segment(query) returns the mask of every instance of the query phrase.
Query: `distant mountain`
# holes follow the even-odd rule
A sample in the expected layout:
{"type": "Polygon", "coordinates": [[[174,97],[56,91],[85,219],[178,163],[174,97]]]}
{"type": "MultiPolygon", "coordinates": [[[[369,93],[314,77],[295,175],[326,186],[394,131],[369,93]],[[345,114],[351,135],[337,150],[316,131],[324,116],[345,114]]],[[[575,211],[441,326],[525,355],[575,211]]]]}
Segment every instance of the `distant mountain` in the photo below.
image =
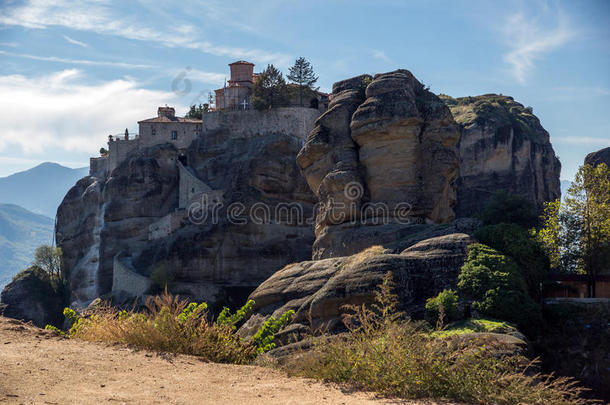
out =
{"type": "Polygon", "coordinates": [[[35,213],[41,214],[51,218],[55,218],[57,208],[70,188],[81,178],[88,175],[88,168],[71,169],[55,163],[43,163],[31,169],[13,174],[7,177],[0,178],[0,204],[15,204],[35,213]]]}
{"type": "Polygon", "coordinates": [[[0,204],[0,290],[8,283],[15,274],[26,267],[31,264],[34,250],[39,246],[43,244],[51,244],[53,235],[54,225],[54,220],[48,217],[34,213],[16,205],[8,204],[0,204]]]}
{"type": "Polygon", "coordinates": [[[572,182],[568,180],[561,180],[560,182],[561,192],[562,202],[565,198],[567,194],[569,186],[570,187],[572,182]]]}

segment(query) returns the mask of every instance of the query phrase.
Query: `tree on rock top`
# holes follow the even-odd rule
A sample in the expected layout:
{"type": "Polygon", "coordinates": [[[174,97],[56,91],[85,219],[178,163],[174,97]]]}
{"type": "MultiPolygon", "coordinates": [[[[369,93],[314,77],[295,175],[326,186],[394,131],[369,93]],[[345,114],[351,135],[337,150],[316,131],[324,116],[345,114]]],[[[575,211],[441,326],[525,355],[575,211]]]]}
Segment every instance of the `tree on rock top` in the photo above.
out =
{"type": "Polygon", "coordinates": [[[258,77],[253,87],[252,97],[251,102],[255,109],[262,110],[285,106],[288,104],[287,87],[285,80],[281,72],[271,64],[258,76],[258,77]]]}
{"type": "Polygon", "coordinates": [[[318,78],[314,73],[313,68],[310,63],[303,57],[299,57],[295,62],[294,66],[290,68],[287,78],[293,83],[298,85],[300,107],[303,106],[303,96],[308,93],[313,93],[316,89],[312,86],[317,82],[318,78]]]}

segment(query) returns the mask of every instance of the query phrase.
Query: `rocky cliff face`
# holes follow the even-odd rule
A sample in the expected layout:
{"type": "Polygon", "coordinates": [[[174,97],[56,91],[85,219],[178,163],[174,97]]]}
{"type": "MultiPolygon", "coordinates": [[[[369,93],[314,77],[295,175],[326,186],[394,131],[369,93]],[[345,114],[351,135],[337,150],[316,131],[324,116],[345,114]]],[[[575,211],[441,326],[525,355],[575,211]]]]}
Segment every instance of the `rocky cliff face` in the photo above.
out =
{"type": "Polygon", "coordinates": [[[555,154],[549,139],[549,134],[542,126],[530,107],[526,108],[511,97],[493,94],[479,96],[456,98],[441,96],[461,128],[461,136],[459,144],[460,166],[457,182],[457,203],[455,209],[458,216],[464,217],[474,215],[484,207],[494,193],[500,191],[521,195],[539,205],[543,202],[554,200],[561,196],[559,176],[561,165],[555,154]]]}
{"type": "Polygon", "coordinates": [[[585,159],[584,163],[595,167],[602,163],[603,163],[610,167],[610,147],[608,147],[588,154],[585,159]]]}
{"type": "Polygon", "coordinates": [[[365,75],[335,83],[328,111],[319,118],[305,145],[297,157],[297,162],[311,189],[319,199],[320,206],[316,221],[316,240],[313,255],[315,259],[356,253],[358,248],[343,243],[346,237],[367,227],[381,224],[380,232],[385,232],[389,223],[403,225],[415,223],[448,223],[454,218],[455,180],[458,170],[457,144],[459,140],[459,130],[448,109],[439,98],[429,91],[406,69],[372,76],[365,75]]]}
{"type": "Polygon", "coordinates": [[[106,178],[86,177],[78,182],[66,196],[58,211],[57,222],[57,241],[65,253],[65,263],[70,273],[72,300],[81,304],[112,291],[114,258],[119,254],[129,257],[133,273],[169,282],[171,291],[194,299],[225,304],[240,303],[254,288],[286,263],[309,259],[314,238],[312,228],[304,219],[311,217],[314,200],[294,161],[302,142],[289,134],[278,134],[241,138],[235,134],[225,134],[218,132],[194,141],[186,150],[178,151],[173,145],[165,144],[134,151],[106,178]],[[180,187],[178,160],[191,173],[220,195],[220,205],[209,206],[201,212],[178,211],[180,187]],[[169,229],[152,234],[150,226],[166,218],[169,229]],[[288,214],[290,208],[302,214],[288,214]],[[288,208],[278,208],[291,204],[288,208]]]}
{"type": "Polygon", "coordinates": [[[65,304],[60,293],[55,290],[47,273],[41,269],[34,266],[21,272],[4,288],[0,294],[0,314],[9,317],[26,321],[31,321],[37,326],[43,328],[48,324],[61,327],[63,320],[62,312],[65,304]]]}
{"type": "Polygon", "coordinates": [[[255,301],[255,313],[241,329],[240,333],[247,335],[254,333],[263,322],[271,316],[277,318],[290,309],[295,311],[293,322],[282,334],[286,336],[296,333],[307,333],[311,328],[326,327],[329,332],[340,330],[342,326],[341,317],[346,305],[358,305],[373,302],[375,289],[387,273],[391,273],[403,309],[413,316],[422,317],[426,299],[447,288],[456,288],[458,275],[467,255],[467,246],[474,241],[466,234],[456,233],[424,240],[396,254],[379,246],[370,248],[355,255],[291,264],[280,270],[258,287],[249,297],[255,301]]]}

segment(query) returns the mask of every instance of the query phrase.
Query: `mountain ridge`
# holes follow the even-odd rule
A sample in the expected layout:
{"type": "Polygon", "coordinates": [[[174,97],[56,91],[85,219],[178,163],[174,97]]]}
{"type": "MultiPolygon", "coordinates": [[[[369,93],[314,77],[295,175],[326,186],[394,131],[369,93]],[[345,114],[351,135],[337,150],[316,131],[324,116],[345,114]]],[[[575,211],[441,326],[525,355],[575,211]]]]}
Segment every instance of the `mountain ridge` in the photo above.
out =
{"type": "Polygon", "coordinates": [[[0,204],[14,204],[34,213],[43,215],[50,218],[54,218],[58,207],[66,193],[78,180],[88,174],[88,168],[69,168],[56,163],[46,162],[30,169],[0,178],[0,204]]]}

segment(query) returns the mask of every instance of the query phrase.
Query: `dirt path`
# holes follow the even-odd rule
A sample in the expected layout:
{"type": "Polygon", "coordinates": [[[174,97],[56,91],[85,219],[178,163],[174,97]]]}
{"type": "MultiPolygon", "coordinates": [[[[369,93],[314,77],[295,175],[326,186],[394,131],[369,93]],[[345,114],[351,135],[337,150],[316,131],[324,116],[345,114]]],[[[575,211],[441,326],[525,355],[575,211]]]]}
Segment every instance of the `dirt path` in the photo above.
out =
{"type": "Polygon", "coordinates": [[[425,402],[400,402],[376,399],[372,394],[343,392],[336,387],[300,378],[290,378],[278,371],[254,366],[242,366],[205,363],[192,356],[165,356],[141,351],[137,352],[120,346],[108,346],[63,338],[46,331],[0,316],[0,403],[47,404],[226,404],[377,404],[385,403],[422,404],[425,402]]]}

